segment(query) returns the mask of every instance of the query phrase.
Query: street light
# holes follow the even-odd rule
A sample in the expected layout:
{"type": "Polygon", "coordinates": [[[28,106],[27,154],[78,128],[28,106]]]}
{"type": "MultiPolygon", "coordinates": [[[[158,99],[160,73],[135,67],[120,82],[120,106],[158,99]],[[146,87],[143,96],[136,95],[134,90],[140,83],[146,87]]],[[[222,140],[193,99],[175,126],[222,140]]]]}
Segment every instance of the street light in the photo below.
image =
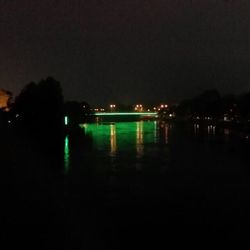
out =
{"type": "Polygon", "coordinates": [[[114,109],[116,108],[116,105],[114,104],[110,104],[110,108],[111,112],[115,110],[114,109]]]}
{"type": "Polygon", "coordinates": [[[161,109],[166,108],[168,108],[168,105],[166,104],[161,104],[160,107],[161,109]]]}
{"type": "Polygon", "coordinates": [[[143,111],[143,105],[139,104],[138,103],[135,107],[135,111],[139,111],[139,112],[143,111]]]}

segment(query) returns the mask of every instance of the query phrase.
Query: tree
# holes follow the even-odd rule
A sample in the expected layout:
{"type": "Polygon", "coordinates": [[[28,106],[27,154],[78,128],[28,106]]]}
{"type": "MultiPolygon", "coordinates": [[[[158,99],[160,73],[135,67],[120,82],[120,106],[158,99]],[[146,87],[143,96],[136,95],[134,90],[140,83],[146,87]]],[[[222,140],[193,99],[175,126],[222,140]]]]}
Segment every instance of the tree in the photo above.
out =
{"type": "Polygon", "coordinates": [[[74,101],[67,101],[69,102],[65,102],[64,107],[64,113],[68,118],[68,126],[70,126],[72,128],[77,127],[81,122],[82,124],[83,120],[84,114],[82,105],[78,102],[74,101]]]}
{"type": "Polygon", "coordinates": [[[241,95],[239,98],[238,107],[239,105],[238,109],[239,107],[239,113],[241,117],[244,121],[246,121],[250,119],[250,93],[248,93],[241,95]]]}
{"type": "Polygon", "coordinates": [[[60,83],[51,77],[48,78],[37,83],[32,82],[25,86],[21,92],[16,98],[12,108],[12,112],[14,119],[13,123],[16,129],[22,134],[29,137],[32,141],[48,154],[56,156],[60,151],[62,147],[63,135],[63,98],[60,83]]]}
{"type": "Polygon", "coordinates": [[[41,80],[38,84],[32,82],[25,86],[19,95],[17,96],[13,105],[12,111],[20,118],[15,121],[30,128],[31,127],[35,126],[38,127],[49,127],[52,129],[57,127],[62,124],[62,116],[63,98],[60,83],[50,77],[45,80],[41,80]]]}
{"type": "Polygon", "coordinates": [[[220,108],[221,103],[221,99],[220,94],[217,90],[213,89],[209,90],[204,91],[201,95],[200,95],[192,100],[191,108],[193,115],[202,117],[207,116],[211,117],[216,118],[219,116],[221,107],[220,108]]]}

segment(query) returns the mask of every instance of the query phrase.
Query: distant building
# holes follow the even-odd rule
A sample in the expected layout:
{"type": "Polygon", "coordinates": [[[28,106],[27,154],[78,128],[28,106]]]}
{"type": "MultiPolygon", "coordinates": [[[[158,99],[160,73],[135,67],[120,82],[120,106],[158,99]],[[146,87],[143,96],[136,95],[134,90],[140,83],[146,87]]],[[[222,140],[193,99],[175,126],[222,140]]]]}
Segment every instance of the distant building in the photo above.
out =
{"type": "Polygon", "coordinates": [[[0,89],[0,109],[7,109],[9,100],[11,97],[12,96],[10,92],[3,89],[0,89]]]}

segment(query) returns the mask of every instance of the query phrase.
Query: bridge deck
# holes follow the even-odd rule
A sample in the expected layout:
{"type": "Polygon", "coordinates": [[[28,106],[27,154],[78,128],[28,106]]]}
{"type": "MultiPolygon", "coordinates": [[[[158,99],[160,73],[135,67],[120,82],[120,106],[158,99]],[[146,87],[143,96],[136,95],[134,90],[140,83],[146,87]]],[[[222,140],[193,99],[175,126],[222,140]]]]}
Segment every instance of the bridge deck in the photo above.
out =
{"type": "Polygon", "coordinates": [[[131,116],[157,116],[157,112],[97,112],[93,115],[98,116],[124,116],[122,115],[131,116]]]}

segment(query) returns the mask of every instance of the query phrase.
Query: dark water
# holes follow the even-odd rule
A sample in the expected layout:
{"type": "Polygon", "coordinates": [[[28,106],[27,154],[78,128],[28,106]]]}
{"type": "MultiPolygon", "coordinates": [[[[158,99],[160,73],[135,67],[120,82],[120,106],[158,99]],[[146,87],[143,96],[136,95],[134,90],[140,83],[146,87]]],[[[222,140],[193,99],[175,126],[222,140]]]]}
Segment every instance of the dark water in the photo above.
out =
{"type": "Polygon", "coordinates": [[[173,125],[151,121],[149,122],[137,122],[106,124],[102,125],[93,124],[85,125],[82,133],[86,134],[82,142],[69,137],[65,137],[64,154],[65,173],[64,182],[64,224],[69,225],[66,243],[70,249],[119,249],[150,247],[156,249],[164,248],[171,249],[179,249],[179,247],[187,247],[203,249],[218,249],[231,247],[235,249],[249,249],[249,144],[248,139],[243,135],[234,134],[227,130],[218,129],[211,126],[205,127],[186,125],[173,125]]]}

